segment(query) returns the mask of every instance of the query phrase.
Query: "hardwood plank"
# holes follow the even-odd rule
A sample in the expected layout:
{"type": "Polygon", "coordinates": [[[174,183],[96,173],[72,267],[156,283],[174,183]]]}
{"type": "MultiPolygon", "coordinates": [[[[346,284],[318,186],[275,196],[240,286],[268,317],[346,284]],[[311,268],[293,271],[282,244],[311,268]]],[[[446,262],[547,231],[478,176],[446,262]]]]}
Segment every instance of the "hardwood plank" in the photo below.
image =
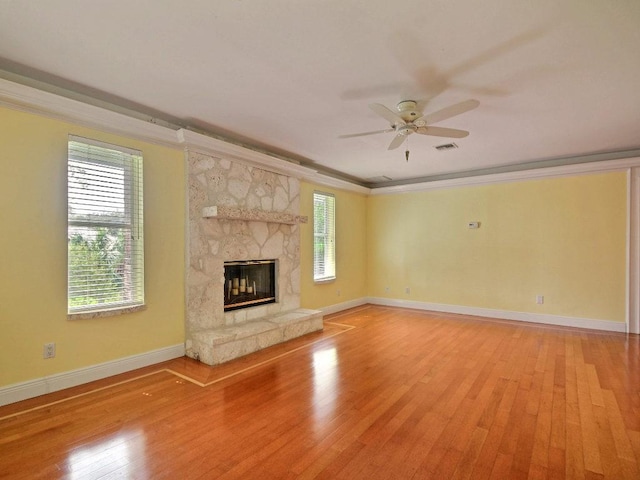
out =
{"type": "Polygon", "coordinates": [[[185,358],[0,408],[0,478],[165,478],[170,479],[247,478],[415,479],[436,478],[477,479],[559,478],[640,479],[640,339],[636,336],[377,306],[364,306],[327,317],[326,329],[213,368],[185,358]]]}
{"type": "Polygon", "coordinates": [[[461,480],[471,478],[474,467],[481,452],[488,433],[484,428],[476,428],[473,433],[469,442],[463,453],[459,463],[451,478],[454,480],[461,480]]]}
{"type": "Polygon", "coordinates": [[[546,476],[549,465],[549,451],[551,442],[552,422],[553,401],[555,365],[555,358],[553,347],[550,343],[545,343],[546,347],[541,349],[541,353],[536,366],[536,373],[541,374],[542,378],[540,389],[535,431],[533,435],[533,447],[531,455],[531,460],[530,475],[537,478],[541,475],[546,476]]]}
{"type": "Polygon", "coordinates": [[[586,471],[602,475],[604,474],[597,438],[598,430],[591,400],[591,395],[586,366],[582,352],[582,341],[577,347],[575,351],[576,361],[576,379],[577,395],[579,414],[579,423],[581,427],[583,447],[584,465],[586,471]]]}

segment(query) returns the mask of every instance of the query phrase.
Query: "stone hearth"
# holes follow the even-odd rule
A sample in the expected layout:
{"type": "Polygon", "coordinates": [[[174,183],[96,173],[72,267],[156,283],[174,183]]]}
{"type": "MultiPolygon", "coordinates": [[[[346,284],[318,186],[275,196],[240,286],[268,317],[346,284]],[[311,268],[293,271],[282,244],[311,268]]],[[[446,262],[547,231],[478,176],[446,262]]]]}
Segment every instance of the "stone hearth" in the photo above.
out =
{"type": "Polygon", "coordinates": [[[300,239],[299,224],[307,221],[299,215],[299,179],[199,152],[187,151],[187,162],[189,183],[187,305],[186,345],[187,355],[209,364],[216,364],[323,328],[321,312],[300,309],[300,239]],[[224,261],[277,259],[277,303],[224,312],[224,261]]]}

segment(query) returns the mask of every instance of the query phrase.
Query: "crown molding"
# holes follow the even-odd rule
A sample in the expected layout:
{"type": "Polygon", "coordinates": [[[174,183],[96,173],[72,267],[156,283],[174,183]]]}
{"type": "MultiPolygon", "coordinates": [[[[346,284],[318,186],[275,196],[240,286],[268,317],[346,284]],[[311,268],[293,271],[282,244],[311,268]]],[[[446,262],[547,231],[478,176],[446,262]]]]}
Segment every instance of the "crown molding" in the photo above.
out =
{"type": "Polygon", "coordinates": [[[177,148],[181,147],[176,137],[175,130],[116,112],[51,93],[4,79],[0,79],[0,104],[9,108],[70,122],[120,135],[134,138],[152,143],[177,148]]]}
{"type": "Polygon", "coordinates": [[[315,184],[366,195],[370,195],[372,193],[372,189],[353,183],[318,172],[314,172],[313,174],[302,177],[302,179],[315,184]]]}
{"type": "MultiPolygon", "coordinates": [[[[265,153],[189,130],[159,125],[150,120],[145,120],[8,80],[0,77],[0,106],[44,116],[172,148],[193,150],[233,160],[321,185],[366,195],[383,195],[426,191],[438,189],[485,185],[526,180],[625,170],[631,168],[640,167],[640,157],[608,159],[541,168],[534,168],[511,172],[488,174],[383,187],[368,188],[349,181],[333,177],[311,168],[265,153]]],[[[593,158],[603,158],[597,155],[593,158]]]]}
{"type": "Polygon", "coordinates": [[[382,195],[408,193],[428,191],[432,190],[486,185],[538,179],[572,176],[586,174],[601,173],[619,171],[626,171],[632,168],[640,166],[640,157],[629,158],[600,161],[518,171],[458,178],[419,183],[376,188],[371,190],[371,195],[382,195]]]}
{"type": "Polygon", "coordinates": [[[145,120],[43,90],[2,78],[0,78],[0,106],[97,129],[122,136],[178,149],[189,149],[237,161],[271,171],[337,188],[368,194],[370,190],[348,181],[338,179],[319,173],[314,169],[236,144],[185,129],[174,128],[154,123],[153,119],[145,120]]]}
{"type": "Polygon", "coordinates": [[[179,129],[176,133],[178,141],[182,146],[188,150],[206,154],[221,158],[237,161],[278,173],[299,178],[309,175],[313,175],[317,171],[292,162],[275,157],[274,156],[215,138],[185,129],[179,129]]]}

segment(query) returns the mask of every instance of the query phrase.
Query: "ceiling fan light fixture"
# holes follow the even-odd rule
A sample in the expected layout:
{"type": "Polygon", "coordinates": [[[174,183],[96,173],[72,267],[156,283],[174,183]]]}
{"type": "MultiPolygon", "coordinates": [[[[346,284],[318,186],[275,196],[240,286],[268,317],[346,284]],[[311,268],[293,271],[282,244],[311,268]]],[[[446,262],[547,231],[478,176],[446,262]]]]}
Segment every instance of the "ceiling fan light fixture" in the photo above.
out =
{"type": "Polygon", "coordinates": [[[410,100],[406,100],[398,103],[396,107],[399,112],[410,112],[415,110],[417,106],[417,102],[410,100]]]}
{"type": "Polygon", "coordinates": [[[396,106],[396,110],[400,113],[397,114],[406,122],[412,122],[422,116],[422,113],[417,110],[417,102],[410,100],[400,101],[396,106]]]}

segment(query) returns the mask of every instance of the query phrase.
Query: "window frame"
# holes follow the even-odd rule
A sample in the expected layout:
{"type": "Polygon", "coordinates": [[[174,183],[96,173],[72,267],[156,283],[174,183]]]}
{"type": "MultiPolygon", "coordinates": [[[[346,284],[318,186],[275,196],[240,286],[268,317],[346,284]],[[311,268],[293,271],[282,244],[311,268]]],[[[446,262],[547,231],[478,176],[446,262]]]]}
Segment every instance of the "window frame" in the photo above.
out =
{"type": "Polygon", "coordinates": [[[313,195],[313,275],[314,283],[324,283],[336,281],[336,199],[334,194],[314,190],[313,195]],[[322,224],[318,224],[319,220],[317,213],[317,201],[321,201],[324,205],[324,212],[322,224]],[[322,259],[319,258],[319,244],[323,245],[322,254],[322,259]],[[323,272],[318,271],[322,266],[323,272]],[[330,213],[326,210],[330,208],[330,213]],[[320,242],[317,240],[321,238],[320,242]]]}
{"type": "MultiPolygon", "coordinates": [[[[68,143],[67,171],[67,315],[69,319],[88,318],[115,315],[145,309],[144,278],[144,229],[143,206],[143,156],[141,151],[69,134],[68,143]],[[81,256],[74,256],[71,251],[72,237],[78,235],[78,230],[85,228],[88,234],[86,238],[81,237],[85,242],[99,229],[109,229],[109,233],[102,233],[124,239],[122,250],[122,284],[116,292],[128,298],[92,303],[87,300],[99,300],[99,294],[89,289],[83,304],[72,305],[73,280],[78,280],[72,276],[73,261],[82,260],[81,256]],[[100,212],[91,212],[91,207],[85,206],[85,213],[73,215],[72,208],[83,210],[81,196],[78,192],[78,185],[81,181],[73,177],[78,171],[80,162],[95,168],[89,175],[95,175],[100,168],[111,169],[122,175],[122,210],[110,215],[100,212]]],[[[89,195],[96,195],[100,188],[107,188],[108,179],[101,184],[93,177],[84,181],[91,186],[89,195]]],[[[108,200],[102,205],[117,210],[118,203],[115,199],[111,204],[108,200]]],[[[92,201],[101,202],[94,197],[92,201]]]]}

